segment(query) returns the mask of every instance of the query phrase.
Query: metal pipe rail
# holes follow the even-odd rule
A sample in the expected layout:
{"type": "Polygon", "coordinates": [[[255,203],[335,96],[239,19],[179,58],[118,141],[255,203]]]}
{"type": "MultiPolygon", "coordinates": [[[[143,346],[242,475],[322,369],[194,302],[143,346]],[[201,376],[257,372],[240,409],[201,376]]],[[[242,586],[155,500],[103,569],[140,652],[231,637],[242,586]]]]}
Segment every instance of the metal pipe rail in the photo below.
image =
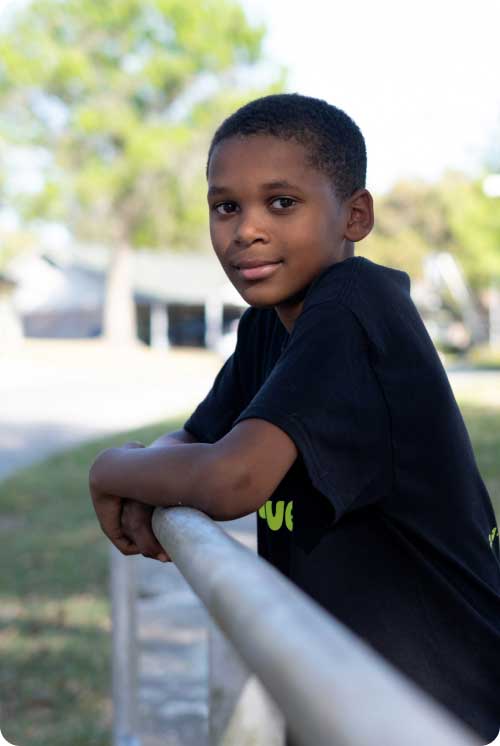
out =
{"type": "Polygon", "coordinates": [[[250,670],[256,674],[280,708],[294,739],[302,746],[427,746],[477,746],[479,742],[475,736],[370,648],[270,565],[230,537],[211,519],[194,508],[155,509],[153,525],[156,536],[223,632],[232,643],[250,670]]]}

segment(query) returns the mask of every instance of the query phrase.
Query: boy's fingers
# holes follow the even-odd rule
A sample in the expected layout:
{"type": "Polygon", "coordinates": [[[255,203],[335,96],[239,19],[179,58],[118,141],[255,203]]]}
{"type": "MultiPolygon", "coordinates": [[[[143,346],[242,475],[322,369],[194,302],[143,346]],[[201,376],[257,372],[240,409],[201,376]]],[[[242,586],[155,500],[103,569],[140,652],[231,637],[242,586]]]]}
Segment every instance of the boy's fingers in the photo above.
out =
{"type": "Polygon", "coordinates": [[[160,560],[160,562],[170,562],[172,561],[160,543],[155,539],[153,534],[153,537],[148,536],[144,536],[144,543],[142,543],[140,536],[135,537],[137,545],[145,557],[150,557],[154,559],[160,560]]]}
{"type": "Polygon", "coordinates": [[[159,555],[156,556],[156,559],[162,562],[171,562],[173,561],[169,554],[162,550],[159,555]]]}
{"type": "Polygon", "coordinates": [[[136,524],[132,531],[126,533],[138,548],[141,553],[148,557],[158,559],[161,561],[169,561],[170,559],[165,551],[156,538],[151,528],[150,523],[144,522],[139,525],[136,524]]]}
{"type": "Polygon", "coordinates": [[[171,561],[171,559],[162,547],[157,543],[155,544],[147,539],[143,541],[138,537],[135,537],[135,540],[140,551],[142,555],[148,558],[155,559],[163,562],[167,562],[171,561]]]}
{"type": "Polygon", "coordinates": [[[152,530],[151,523],[151,519],[153,508],[136,501],[129,500],[125,500],[121,517],[121,528],[123,532],[138,548],[141,553],[146,557],[158,559],[163,562],[171,560],[156,538],[152,530]]]}
{"type": "Polygon", "coordinates": [[[163,563],[170,562],[172,561],[170,557],[164,552],[157,554],[156,555],[143,552],[141,552],[142,556],[159,561],[163,563]]]}
{"type": "Polygon", "coordinates": [[[140,553],[139,549],[133,540],[123,532],[121,524],[122,500],[120,497],[99,493],[91,489],[91,495],[95,511],[102,530],[109,540],[125,555],[131,555],[140,553]]]}
{"type": "Polygon", "coordinates": [[[120,518],[121,510],[121,499],[118,497],[92,493],[92,497],[95,511],[102,530],[109,539],[114,542],[122,539],[123,535],[121,528],[120,518]]]}
{"type": "Polygon", "coordinates": [[[141,553],[141,552],[135,543],[126,537],[122,537],[121,539],[111,539],[112,542],[119,551],[123,554],[127,556],[136,555],[141,553]]]}

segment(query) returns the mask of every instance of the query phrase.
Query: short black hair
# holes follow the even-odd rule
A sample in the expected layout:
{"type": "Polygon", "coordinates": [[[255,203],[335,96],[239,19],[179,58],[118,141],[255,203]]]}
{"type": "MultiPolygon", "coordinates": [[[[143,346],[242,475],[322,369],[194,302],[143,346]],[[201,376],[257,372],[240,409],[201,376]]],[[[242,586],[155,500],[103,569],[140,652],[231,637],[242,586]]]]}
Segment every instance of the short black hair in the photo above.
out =
{"type": "Polygon", "coordinates": [[[222,122],[212,138],[207,159],[207,175],[211,156],[215,148],[222,140],[235,136],[270,135],[283,139],[293,139],[306,147],[309,155],[307,163],[326,174],[331,180],[337,197],[342,201],[348,198],[358,189],[365,187],[367,158],[364,138],[358,126],[345,112],[321,99],[291,93],[270,95],[256,99],[244,105],[222,122]]]}

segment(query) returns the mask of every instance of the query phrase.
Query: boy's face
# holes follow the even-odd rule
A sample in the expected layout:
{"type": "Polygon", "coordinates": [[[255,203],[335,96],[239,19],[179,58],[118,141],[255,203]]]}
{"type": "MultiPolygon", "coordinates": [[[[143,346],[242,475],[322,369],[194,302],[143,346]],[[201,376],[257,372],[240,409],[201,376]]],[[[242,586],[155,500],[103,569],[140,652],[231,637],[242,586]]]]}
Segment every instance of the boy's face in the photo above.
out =
{"type": "Polygon", "coordinates": [[[213,151],[208,170],[208,197],[210,217],[210,233],[214,249],[227,276],[247,303],[257,307],[274,307],[289,332],[302,308],[303,299],[311,282],[327,267],[352,255],[352,240],[359,240],[348,236],[352,214],[351,200],[341,203],[335,195],[331,182],[325,174],[307,164],[307,149],[298,142],[265,135],[253,135],[245,138],[235,137],[224,139],[213,151]]]}

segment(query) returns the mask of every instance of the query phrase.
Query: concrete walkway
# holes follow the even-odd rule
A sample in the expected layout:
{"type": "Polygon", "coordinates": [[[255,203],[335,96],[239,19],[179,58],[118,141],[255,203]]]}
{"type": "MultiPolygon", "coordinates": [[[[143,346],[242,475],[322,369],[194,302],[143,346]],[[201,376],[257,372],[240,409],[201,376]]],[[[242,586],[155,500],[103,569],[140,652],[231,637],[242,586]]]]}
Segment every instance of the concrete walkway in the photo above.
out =
{"type": "Polygon", "coordinates": [[[131,349],[111,348],[95,341],[41,341],[31,340],[18,347],[0,351],[0,477],[4,477],[21,467],[35,462],[52,453],[102,435],[124,431],[189,412],[204,397],[221,365],[221,359],[212,353],[201,350],[179,348],[172,352],[159,351],[140,346],[131,349]]]}
{"type": "MultiPolygon", "coordinates": [[[[208,746],[208,624],[207,613],[175,567],[138,557],[139,597],[137,606],[139,637],[139,706],[141,746],[208,746]]],[[[255,549],[255,515],[220,525],[234,537],[255,549]]]]}

